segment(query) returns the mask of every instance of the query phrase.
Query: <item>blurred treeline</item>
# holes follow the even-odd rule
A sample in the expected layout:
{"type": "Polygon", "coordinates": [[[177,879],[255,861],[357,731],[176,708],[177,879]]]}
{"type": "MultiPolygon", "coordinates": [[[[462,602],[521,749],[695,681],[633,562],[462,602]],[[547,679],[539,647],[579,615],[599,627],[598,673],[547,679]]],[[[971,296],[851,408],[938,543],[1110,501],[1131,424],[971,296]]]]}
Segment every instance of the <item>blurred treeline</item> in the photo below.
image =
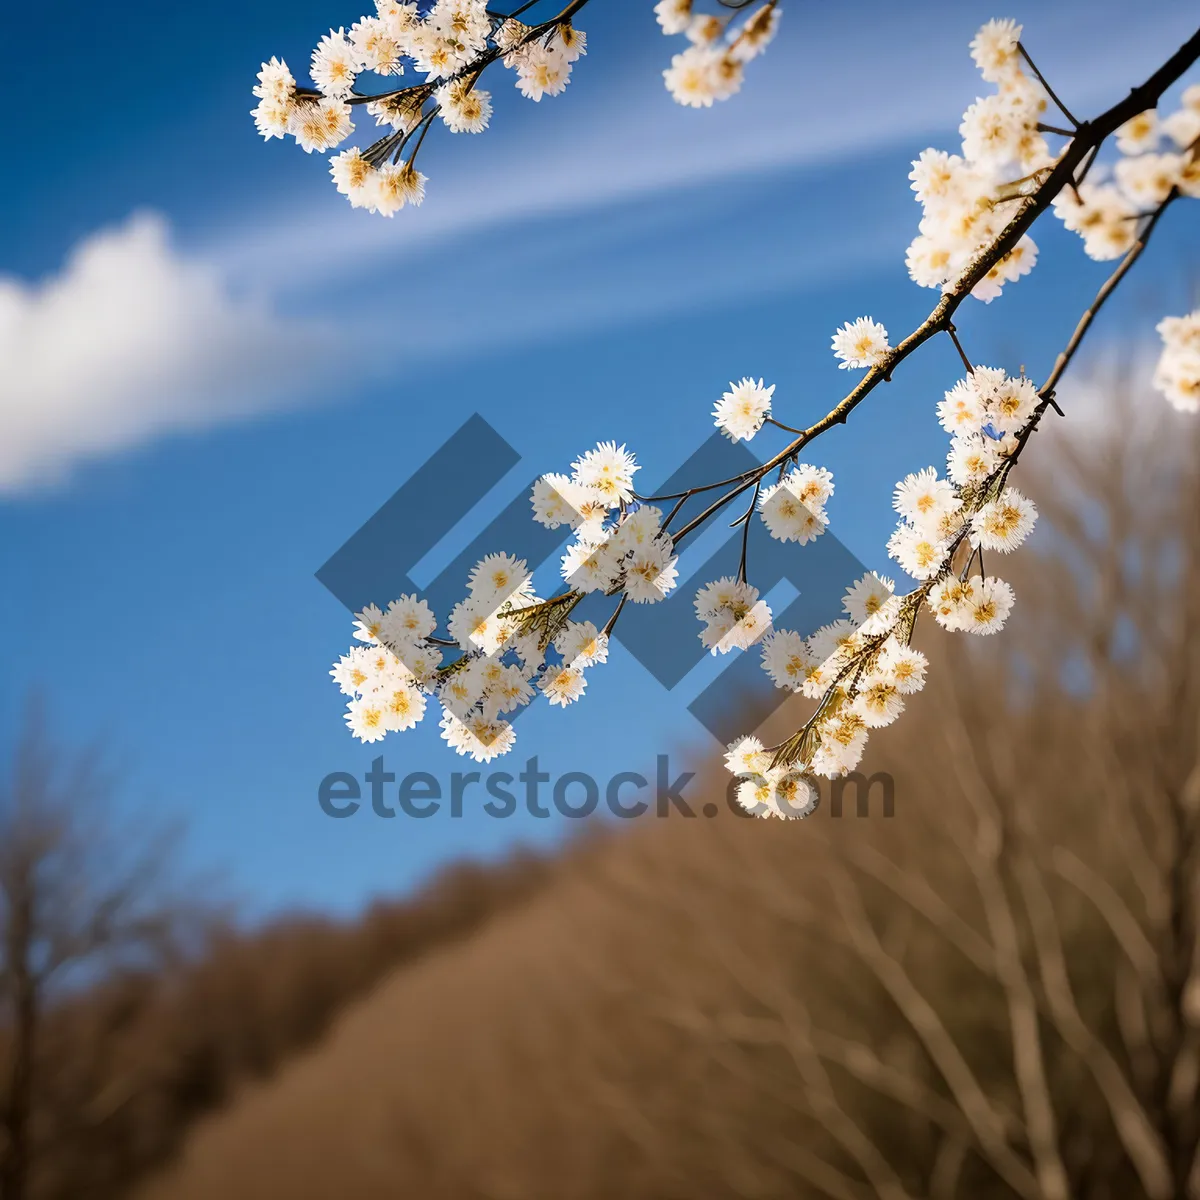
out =
{"type": "MultiPolygon", "coordinates": [[[[991,640],[925,631],[932,683],[897,724],[874,738],[870,768],[895,775],[895,817],[816,814],[804,823],[648,819],[528,871],[518,865],[486,922],[465,921],[431,953],[404,963],[388,937],[353,928],[281,931],[277,958],[252,937],[183,973],[191,1006],[146,1005],[177,1032],[155,1041],[153,1020],[131,1027],[126,1054],[170,1077],[186,1061],[191,1021],[213,1031],[208,1047],[226,1084],[269,1068],[321,1027],[336,1007],[394,965],[362,1001],[346,1007],[318,1045],[190,1131],[182,1157],[137,1194],[147,1200],[392,1198],[437,1200],[731,1200],[735,1197],[915,1200],[1173,1200],[1200,1197],[1200,975],[1197,843],[1200,821],[1200,440],[1118,387],[1111,402],[1074,415],[1082,449],[1039,433],[1036,497],[1044,514],[1035,546],[985,566],[1015,583],[1019,606],[1010,630],[991,640]],[[315,1014],[296,992],[328,997],[315,1014]],[[275,1038],[277,1020],[297,1032],[275,1038]]],[[[124,1137],[183,1123],[220,1094],[159,1114],[171,1089],[134,1086],[124,1137]]],[[[76,1181],[36,1195],[96,1195],[83,1142],[67,1142],[76,1181]]],[[[85,1061],[95,1040],[82,1027],[63,1062],[85,1061]]],[[[106,1013],[105,991],[80,998],[81,1012],[106,1013]]],[[[781,711],[772,733],[784,733],[798,713],[781,711]]]]}
{"type": "Polygon", "coordinates": [[[0,1034],[0,1196],[8,1200],[75,1200],[116,1197],[175,1150],[192,1122],[318,1039],[337,1012],[391,970],[472,932],[543,885],[553,869],[548,861],[523,851],[492,865],[460,864],[445,869],[410,899],[376,901],[357,919],[340,921],[309,914],[286,916],[257,929],[244,930],[204,899],[162,889],[159,876],[173,865],[169,846],[156,837],[110,878],[101,878],[116,849],[90,838],[112,830],[80,813],[103,787],[90,762],[70,771],[60,796],[50,777],[49,751],[28,734],[0,815],[0,908],[5,934],[0,989],[5,1014],[0,1034]],[[19,1014],[22,977],[46,975],[25,1026],[19,1014]],[[34,927],[25,955],[15,947],[23,913],[34,927]],[[56,958],[83,968],[57,987],[56,958]],[[20,1042],[27,1038],[32,1052],[23,1066],[20,1042]],[[64,924],[72,945],[60,952],[64,924]],[[79,834],[90,844],[72,853],[79,834]]]}

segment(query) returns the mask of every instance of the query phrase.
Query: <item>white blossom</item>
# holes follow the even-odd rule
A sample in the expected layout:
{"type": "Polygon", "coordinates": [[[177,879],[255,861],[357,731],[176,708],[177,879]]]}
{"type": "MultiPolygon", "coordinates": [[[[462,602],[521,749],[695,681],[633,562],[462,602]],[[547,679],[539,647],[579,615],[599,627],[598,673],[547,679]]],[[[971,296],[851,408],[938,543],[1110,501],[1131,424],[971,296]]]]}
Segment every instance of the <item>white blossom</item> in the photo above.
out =
{"type": "Polygon", "coordinates": [[[473,567],[468,577],[468,588],[473,599],[498,606],[505,601],[527,597],[532,589],[532,581],[526,561],[505,553],[494,553],[486,556],[473,567]]]}
{"type": "Polygon", "coordinates": [[[389,731],[387,724],[384,698],[381,693],[350,700],[347,705],[345,719],[350,732],[363,743],[372,743],[383,739],[389,731]]]}
{"type": "Polygon", "coordinates": [[[744,581],[728,577],[704,586],[697,594],[695,605],[697,616],[706,624],[700,635],[702,643],[712,654],[727,653],[733,649],[746,649],[758,642],[770,629],[771,615],[770,609],[759,597],[758,589],[744,581]]]}
{"type": "Polygon", "coordinates": [[[996,94],[976,100],[966,111],[959,128],[964,159],[972,163],[1000,168],[1019,159],[1021,142],[1026,125],[1021,112],[1013,107],[1003,95],[996,94]]]}
{"type": "Polygon", "coordinates": [[[856,694],[849,708],[868,728],[881,728],[891,724],[901,715],[905,706],[903,697],[894,681],[881,673],[869,673],[858,682],[856,694]]]}
{"type": "Polygon", "coordinates": [[[548,699],[551,705],[565,707],[581,697],[586,687],[586,679],[582,670],[566,665],[547,673],[543,678],[539,686],[548,699]]]}
{"type": "Polygon", "coordinates": [[[416,726],[424,716],[427,702],[425,695],[410,680],[396,680],[381,690],[384,707],[384,724],[387,732],[403,732],[416,726]]]}
{"type": "Polygon", "coordinates": [[[926,602],[931,612],[941,627],[952,631],[960,628],[960,611],[963,604],[973,591],[974,585],[970,580],[960,580],[957,576],[949,575],[934,583],[927,595],[926,602]]]}
{"type": "Polygon", "coordinates": [[[1031,380],[1021,377],[1008,377],[994,389],[987,407],[990,425],[999,434],[1015,433],[1023,429],[1032,417],[1040,400],[1036,385],[1031,380]]]}
{"type": "Polygon", "coordinates": [[[742,807],[756,816],[786,819],[802,819],[814,812],[819,799],[817,791],[809,779],[798,770],[782,767],[773,769],[769,768],[744,780],[737,789],[737,800],[742,807]]]}
{"type": "Polygon", "coordinates": [[[1054,198],[1053,209],[1068,229],[1079,233],[1083,237],[1085,253],[1096,261],[1107,261],[1122,257],[1131,249],[1137,237],[1137,208],[1116,186],[1086,181],[1076,189],[1064,189],[1054,198]]]}
{"type": "Polygon", "coordinates": [[[1123,155],[1134,155],[1156,149],[1161,138],[1161,130],[1157,110],[1150,109],[1132,118],[1121,126],[1116,133],[1116,145],[1123,155]]]}
{"type": "Polygon", "coordinates": [[[599,443],[595,449],[587,452],[572,464],[573,481],[600,494],[610,507],[633,500],[632,478],[639,468],[633,455],[627,451],[624,444],[618,446],[614,441],[599,443]]]}
{"type": "Polygon", "coordinates": [[[776,629],[763,639],[761,647],[763,667],[777,687],[788,688],[794,691],[800,691],[810,672],[819,665],[809,650],[805,640],[799,633],[789,630],[776,629]]]}
{"type": "Polygon", "coordinates": [[[961,626],[965,631],[981,635],[990,635],[1002,629],[1012,608],[1014,597],[1011,587],[1005,581],[992,577],[986,577],[979,580],[970,597],[964,599],[960,608],[961,626]]]}
{"type": "Polygon", "coordinates": [[[295,81],[285,61],[272,56],[269,62],[263,62],[257,76],[258,84],[252,89],[253,95],[261,99],[271,99],[279,101],[291,100],[295,91],[295,81]]]}
{"type": "Polygon", "coordinates": [[[697,14],[692,17],[685,31],[686,36],[693,44],[706,45],[714,43],[722,37],[725,31],[726,24],[724,20],[714,14],[697,14]]]}
{"type": "Polygon", "coordinates": [[[686,33],[692,18],[692,0],[657,0],[654,10],[658,22],[664,34],[673,35],[686,33]]]}
{"type": "Polygon", "coordinates": [[[1016,245],[995,263],[983,277],[973,286],[971,295],[985,303],[989,303],[999,295],[1005,283],[1015,281],[1030,272],[1037,263],[1038,247],[1028,235],[1023,235],[1016,245]]]}
{"type": "Polygon", "coordinates": [[[1183,156],[1176,153],[1145,153],[1135,157],[1126,157],[1119,160],[1116,164],[1114,173],[1118,184],[1135,206],[1147,210],[1159,205],[1179,182],[1184,164],[1183,156]]]}
{"type": "Polygon", "coordinates": [[[557,528],[565,524],[574,526],[579,521],[579,509],[575,503],[573,493],[579,489],[569,477],[563,474],[549,473],[535,481],[531,495],[534,518],[537,522],[549,528],[557,528]]]}
{"type": "Polygon", "coordinates": [[[538,103],[545,96],[557,96],[567,88],[572,66],[566,55],[559,46],[548,47],[534,42],[528,46],[517,67],[516,86],[524,96],[538,103]]]}
{"type": "Polygon", "coordinates": [[[730,390],[726,391],[716,405],[713,414],[715,425],[733,441],[748,440],[758,432],[771,411],[771,400],[776,385],[765,386],[761,378],[756,381],[749,377],[744,377],[736,384],[730,382],[730,390]]]}
{"type": "Polygon", "coordinates": [[[1200,308],[1185,316],[1164,318],[1158,325],[1157,329],[1163,341],[1163,348],[1154,373],[1154,385],[1178,411],[1192,413],[1200,411],[1200,308]]]}
{"type": "Polygon", "coordinates": [[[836,331],[832,339],[832,348],[843,369],[871,367],[879,363],[889,351],[887,330],[869,317],[862,317],[847,323],[836,331]]]}
{"type": "Polygon", "coordinates": [[[356,76],[363,67],[364,63],[354,45],[345,35],[344,29],[340,28],[323,37],[314,51],[311,59],[310,74],[315,85],[327,98],[342,99],[349,95],[353,88],[356,76]]]}
{"type": "Polygon", "coordinates": [[[722,56],[721,52],[706,45],[692,45],[672,58],[670,67],[662,72],[668,90],[677,103],[692,108],[710,107],[718,97],[717,62],[722,56]]]}
{"type": "Polygon", "coordinates": [[[895,618],[899,603],[898,598],[894,596],[895,584],[891,579],[868,572],[849,586],[844,595],[842,607],[852,621],[866,633],[876,633],[888,627],[895,618]]]}
{"type": "Polygon", "coordinates": [[[461,81],[454,81],[438,89],[434,95],[440,107],[442,120],[451,131],[457,133],[480,133],[487,129],[492,112],[491,95],[485,90],[473,87],[461,81]]]}
{"type": "Polygon", "coordinates": [[[323,152],[336,146],[354,130],[349,107],[338,99],[318,100],[303,100],[292,105],[288,130],[306,153],[323,152]]]}
{"type": "Polygon", "coordinates": [[[891,681],[902,695],[914,694],[924,687],[928,662],[924,654],[891,637],[884,645],[880,653],[878,669],[883,676],[891,681]]]}
{"type": "Polygon", "coordinates": [[[957,435],[952,441],[947,460],[947,472],[950,479],[960,487],[981,483],[989,477],[1000,461],[996,441],[981,434],[957,435]]]}
{"type": "Polygon", "coordinates": [[[436,619],[428,604],[413,593],[401,596],[390,603],[381,623],[381,639],[388,645],[414,642],[431,635],[436,627],[436,619]]]}
{"type": "Polygon", "coordinates": [[[515,740],[514,730],[508,722],[488,719],[479,714],[463,719],[448,709],[443,712],[441,723],[442,736],[452,748],[480,763],[489,762],[509,751],[515,740]]]}
{"type": "Polygon", "coordinates": [[[563,579],[572,587],[584,592],[607,591],[616,584],[620,567],[610,547],[604,542],[594,547],[583,542],[573,542],[561,559],[563,579]]]}
{"type": "Polygon", "coordinates": [[[924,580],[931,578],[939,569],[948,549],[947,543],[935,533],[906,523],[899,525],[890,538],[887,547],[889,555],[913,578],[924,580]]]}
{"type": "Polygon", "coordinates": [[[363,156],[356,146],[330,158],[330,172],[338,191],[348,197],[353,207],[373,208],[376,202],[378,183],[378,178],[374,168],[363,156]]]}
{"type": "Polygon", "coordinates": [[[418,206],[423,202],[426,177],[412,167],[411,163],[403,162],[384,166],[376,172],[377,181],[375,201],[375,210],[385,216],[390,217],[407,205],[418,206]]]}
{"type": "Polygon", "coordinates": [[[762,742],[755,736],[745,736],[728,745],[725,757],[725,763],[728,770],[734,775],[755,775],[765,773],[769,766],[770,755],[766,753],[762,742]]]}
{"type": "Polygon", "coordinates": [[[569,622],[565,628],[558,633],[554,641],[555,648],[568,666],[579,669],[606,662],[608,654],[608,637],[598,630],[591,621],[569,622]]]}
{"type": "Polygon", "coordinates": [[[404,70],[402,60],[404,49],[396,36],[390,23],[379,17],[364,17],[351,27],[349,38],[357,60],[363,67],[381,75],[400,75],[404,70]]]}
{"type": "Polygon", "coordinates": [[[663,514],[657,507],[647,504],[640,504],[627,511],[618,529],[612,535],[610,539],[614,549],[624,553],[631,551],[637,547],[658,537],[662,532],[661,528],[663,514]]]}
{"type": "Polygon", "coordinates": [[[824,508],[825,501],[833,489],[832,476],[827,470],[802,464],[786,475],[777,483],[762,489],[759,499],[760,515],[772,536],[784,542],[794,541],[804,545],[823,533],[828,521],[824,508]]]}
{"type": "Polygon", "coordinates": [[[1019,56],[1018,45],[1023,28],[1012,20],[992,19],[981,27],[970,44],[971,55],[979,69],[983,79],[989,82],[1002,82],[1019,69],[1019,56]]]}
{"type": "Polygon", "coordinates": [[[556,43],[561,49],[568,62],[573,63],[587,54],[587,38],[585,32],[569,24],[560,24],[555,28],[554,35],[556,43]]]}
{"type": "Polygon", "coordinates": [[[938,403],[937,410],[940,424],[946,432],[955,435],[966,435],[980,431],[988,418],[985,399],[974,385],[972,377],[960,381],[945,393],[943,400],[938,403]]]}
{"type": "Polygon", "coordinates": [[[625,569],[625,594],[635,603],[651,603],[659,601],[673,590],[677,577],[676,560],[672,555],[669,539],[656,539],[637,548],[631,555],[625,569]]]}
{"type": "Polygon", "coordinates": [[[812,769],[817,774],[832,778],[843,776],[855,769],[860,761],[867,741],[868,729],[860,716],[851,710],[843,709],[840,714],[822,721],[818,726],[819,743],[812,760],[812,769]]]}
{"type": "Polygon", "coordinates": [[[738,30],[730,30],[727,36],[730,44],[730,54],[744,62],[748,62],[762,53],[774,38],[778,30],[782,12],[778,5],[772,6],[765,4],[749,16],[738,30]]]}
{"type": "Polygon", "coordinates": [[[1184,106],[1161,120],[1160,125],[1161,132],[1171,139],[1179,149],[1184,150],[1192,146],[1200,135],[1200,106],[1192,106],[1187,103],[1188,95],[1197,93],[1198,87],[1195,85],[1184,92],[1184,106]]]}
{"type": "Polygon", "coordinates": [[[1025,540],[1033,529],[1037,516],[1036,506],[1014,488],[1005,488],[999,497],[985,504],[972,515],[970,541],[973,546],[1007,553],[1019,547],[1025,540]]]}
{"type": "Polygon", "coordinates": [[[288,133],[295,102],[295,81],[285,62],[273,56],[270,61],[263,64],[257,77],[259,82],[252,90],[259,103],[252,112],[258,132],[266,139],[282,138],[288,133]]]}
{"type": "Polygon", "coordinates": [[[907,476],[897,484],[893,499],[893,508],[911,524],[923,530],[938,530],[943,517],[958,510],[962,504],[952,484],[946,480],[939,480],[934,467],[928,467],[919,472],[907,476]]]}

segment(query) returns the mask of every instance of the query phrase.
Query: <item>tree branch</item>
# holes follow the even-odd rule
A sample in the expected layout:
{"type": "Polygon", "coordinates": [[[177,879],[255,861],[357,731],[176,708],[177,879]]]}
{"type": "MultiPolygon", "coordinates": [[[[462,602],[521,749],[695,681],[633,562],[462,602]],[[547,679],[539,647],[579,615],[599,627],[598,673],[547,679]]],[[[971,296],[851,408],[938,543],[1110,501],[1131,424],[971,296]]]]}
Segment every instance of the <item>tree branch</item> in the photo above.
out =
{"type": "Polygon", "coordinates": [[[709,517],[764,476],[800,452],[809,443],[835,425],[845,423],[851,413],[880,383],[889,381],[896,367],[919,347],[951,324],[953,316],[974,287],[1016,244],[1064,188],[1073,183],[1075,170],[1113,133],[1128,120],[1156,104],[1161,96],[1200,56],[1200,29],[1161,66],[1124,99],[1091,121],[1082,123],[1044,181],[1031,195],[1020,198],[1018,211],[988,247],[980,252],[921,325],[883,356],[842,400],[783,449],[674,535],[676,543],[703,524],[709,517]]]}

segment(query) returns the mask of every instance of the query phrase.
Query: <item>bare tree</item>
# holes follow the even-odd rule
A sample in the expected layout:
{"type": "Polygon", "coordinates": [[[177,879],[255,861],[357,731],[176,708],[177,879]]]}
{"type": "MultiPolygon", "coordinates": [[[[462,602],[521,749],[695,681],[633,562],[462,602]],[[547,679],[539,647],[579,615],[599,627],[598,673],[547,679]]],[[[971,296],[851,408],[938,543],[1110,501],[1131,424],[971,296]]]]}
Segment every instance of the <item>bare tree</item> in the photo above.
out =
{"type": "Polygon", "coordinates": [[[159,960],[177,947],[184,907],[170,896],[163,880],[173,838],[121,824],[111,805],[112,781],[95,754],[63,755],[47,738],[35,707],[14,751],[9,775],[0,782],[0,1027],[0,1050],[6,1051],[0,1090],[0,1196],[5,1200],[26,1200],[40,1148],[36,1126],[39,1042],[48,1007],[71,987],[95,982],[102,973],[118,965],[159,960]]]}
{"type": "Polygon", "coordinates": [[[1065,467],[1039,498],[1050,527],[1022,582],[1030,623],[1027,655],[958,663],[925,716],[928,759],[899,752],[907,821],[885,829],[815,826],[826,853],[816,864],[827,904],[771,871],[750,873],[764,908],[799,924],[810,947],[819,947],[823,974],[800,984],[785,966],[756,955],[726,929],[709,930],[709,945],[743,995],[742,1005],[716,1013],[684,1005],[674,1019],[694,1033],[738,1046],[776,1046],[792,1057],[803,1108],[826,1133],[827,1160],[804,1176],[812,1193],[834,1196],[1017,1196],[1029,1200],[1142,1196],[1155,1200],[1196,1200],[1200,1195],[1200,599],[1200,488],[1195,439],[1156,429],[1150,437],[1124,391],[1112,398],[1086,451],[1054,447],[1065,467]],[[845,979],[879,1000],[857,1019],[845,1006],[845,979]],[[1173,435],[1177,454],[1161,458],[1173,435]]]}

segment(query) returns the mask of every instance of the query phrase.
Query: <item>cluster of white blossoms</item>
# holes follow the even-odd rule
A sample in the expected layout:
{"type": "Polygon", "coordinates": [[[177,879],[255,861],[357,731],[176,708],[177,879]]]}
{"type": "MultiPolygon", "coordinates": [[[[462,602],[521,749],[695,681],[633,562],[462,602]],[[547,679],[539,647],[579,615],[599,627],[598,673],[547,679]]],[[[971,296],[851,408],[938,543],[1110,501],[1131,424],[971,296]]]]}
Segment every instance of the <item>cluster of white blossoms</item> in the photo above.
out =
{"type": "Polygon", "coordinates": [[[771,628],[771,611],[764,601],[760,600],[758,590],[743,580],[730,577],[724,577],[702,587],[697,593],[694,604],[697,616],[705,627],[700,635],[702,644],[714,654],[723,654],[735,649],[747,649],[758,642],[771,628]]]}
{"type": "Polygon", "coordinates": [[[547,473],[535,483],[532,495],[534,519],[550,529],[568,525],[575,534],[560,562],[563,579],[575,593],[621,594],[638,604],[659,602],[674,589],[678,577],[671,535],[662,529],[662,512],[656,507],[634,502],[632,479],[638,468],[634,456],[613,442],[604,442],[574,461],[571,475],[547,473]]]}
{"type": "Polygon", "coordinates": [[[758,507],[759,515],[771,536],[781,541],[806,544],[822,534],[829,523],[825,507],[834,490],[833,476],[827,469],[809,464],[797,464],[776,483],[762,489],[759,496],[758,507]]]}
{"type": "Polygon", "coordinates": [[[892,501],[900,520],[888,543],[888,553],[914,579],[934,582],[928,593],[929,607],[944,628],[989,635],[1003,627],[1012,606],[1012,591],[1001,579],[981,578],[975,586],[967,577],[948,575],[950,559],[964,540],[974,549],[967,566],[982,560],[983,551],[1007,553],[1019,547],[1031,532],[1037,516],[1035,506],[1015,489],[1003,485],[1008,459],[1021,443],[1021,436],[1037,414],[1042,400],[1035,385],[1023,376],[1011,377],[999,368],[977,367],[951,388],[937,406],[940,423],[951,436],[945,480],[930,466],[899,481],[892,501]]]}
{"type": "Polygon", "coordinates": [[[806,638],[794,630],[773,628],[762,641],[762,665],[776,686],[822,701],[801,748],[800,761],[772,766],[773,756],[756,737],[743,737],[730,746],[725,760],[730,771],[743,779],[736,795],[747,810],[762,816],[804,817],[814,808],[816,797],[810,776],[840,777],[857,767],[871,730],[890,725],[904,711],[905,697],[924,687],[927,658],[909,645],[901,627],[902,605],[890,580],[868,573],[848,587],[842,600],[846,616],[819,629],[806,638]]]}
{"type": "Polygon", "coordinates": [[[452,133],[479,133],[487,128],[493,111],[490,93],[477,86],[484,69],[497,59],[515,72],[517,89],[532,101],[559,94],[567,87],[573,63],[586,52],[586,36],[567,21],[552,20],[533,26],[490,12],[484,0],[437,0],[424,14],[412,0],[376,0],[376,15],[364,16],[347,31],[342,27],[322,38],[311,57],[310,73],[314,88],[298,87],[286,63],[276,57],[263,64],[253,91],[259,102],[252,112],[259,133],[266,139],[292,136],[307,153],[328,151],[342,144],[354,130],[351,106],[364,105],[378,126],[389,130],[365,151],[353,146],[331,159],[330,171],[336,187],[353,206],[391,217],[404,206],[421,204],[426,179],[412,162],[428,127],[437,116],[452,133]],[[374,94],[355,91],[356,80],[365,72],[392,79],[407,72],[425,76],[420,82],[374,94]],[[414,137],[416,142],[406,161],[401,156],[414,137]]]}
{"type": "MultiPolygon", "coordinates": [[[[757,504],[758,513],[771,535],[781,541],[805,544],[823,533],[828,523],[825,507],[834,490],[833,476],[826,468],[797,463],[773,484],[759,489],[757,504]]],[[[751,440],[770,418],[771,406],[775,385],[765,385],[763,380],[746,377],[726,391],[713,409],[714,424],[733,441],[751,440]]],[[[732,649],[737,642],[712,644],[714,652],[732,649]]],[[[703,620],[709,619],[702,614],[698,597],[697,610],[703,620]]]]}
{"type": "MultiPolygon", "coordinates": [[[[1038,124],[1048,102],[1040,85],[1023,72],[1018,46],[1022,27],[1010,20],[993,20],[984,25],[971,43],[971,53],[985,81],[996,85],[996,92],[976,100],[962,116],[960,154],[929,148],[915,160],[909,178],[923,212],[918,234],[906,253],[910,277],[922,287],[952,288],[968,266],[1007,224],[1023,191],[1006,186],[1032,180],[1053,161],[1038,124]]],[[[1005,282],[1013,281],[1029,272],[1037,260],[1037,246],[1025,235],[971,291],[974,296],[988,302],[999,294],[1005,282]]]]}
{"type": "Polygon", "coordinates": [[[1183,197],[1200,198],[1200,84],[1185,89],[1182,106],[1162,119],[1155,110],[1148,110],[1131,119],[1117,131],[1116,146],[1121,156],[1113,166],[1110,180],[1091,179],[1058,194],[1053,207],[1068,229],[1080,234],[1087,256],[1099,261],[1113,260],[1129,252],[1139,235],[1139,218],[1163,203],[1173,192],[1183,197]],[[1164,139],[1172,148],[1161,150],[1164,139]]]}
{"type": "Polygon", "coordinates": [[[818,794],[810,778],[796,769],[787,767],[771,767],[771,754],[757,737],[748,736],[738,740],[729,747],[725,756],[725,763],[730,772],[742,780],[736,793],[738,802],[749,812],[764,818],[801,819],[816,810],[818,794]]]}
{"type": "MultiPolygon", "coordinates": [[[[982,26],[970,46],[984,80],[997,86],[993,94],[977,99],[962,116],[960,155],[928,148],[915,160],[909,178],[923,212],[918,235],[908,249],[907,263],[912,279],[922,286],[950,289],[1012,218],[1023,199],[1039,186],[1057,159],[1046,143],[1045,131],[1073,137],[1071,130],[1041,124],[1048,105],[1045,89],[1022,69],[1021,27],[1011,20],[993,20],[982,26]]],[[[1200,84],[1185,90],[1181,107],[1162,119],[1154,109],[1137,115],[1117,131],[1116,146],[1121,156],[1111,168],[1089,164],[1085,179],[1060,191],[1053,201],[1054,211],[1068,229],[1081,234],[1086,254],[1099,262],[1120,258],[1132,248],[1139,235],[1139,222],[1172,194],[1200,197],[1200,84]],[[1172,148],[1161,150],[1164,138],[1172,148]]],[[[971,288],[974,296],[990,303],[1005,285],[1028,273],[1037,262],[1037,245],[1026,235],[971,288]]]]}
{"type": "MultiPolygon", "coordinates": [[[[983,555],[1014,551],[1031,534],[1037,515],[1035,505],[1004,482],[1010,460],[1043,402],[1035,386],[1023,376],[1010,377],[1002,370],[979,366],[956,384],[937,405],[940,422],[951,438],[947,479],[930,466],[899,481],[892,500],[900,521],[888,544],[889,555],[921,585],[907,596],[897,596],[892,580],[869,573],[849,586],[842,601],[846,616],[808,635],[772,626],[770,611],[746,579],[724,578],[704,586],[696,596],[696,612],[705,625],[701,642],[715,654],[762,644],[762,666],[775,684],[819,702],[817,711],[801,732],[794,753],[779,761],[754,738],[742,738],[729,747],[727,766],[742,779],[737,796],[746,809],[761,816],[803,817],[817,802],[809,776],[841,776],[857,767],[871,731],[892,724],[904,711],[905,697],[924,686],[927,661],[909,642],[922,605],[944,629],[986,635],[1003,628],[1013,605],[1013,591],[1005,581],[983,573],[983,555]],[[965,544],[970,555],[954,569],[956,554],[965,544]]],[[[887,331],[866,317],[837,331],[832,345],[843,366],[870,367],[887,352],[887,331]]],[[[791,495],[805,510],[818,514],[817,531],[825,527],[824,505],[833,487],[828,472],[803,464],[791,473],[804,481],[791,495]]]]}
{"type": "Polygon", "coordinates": [[[546,601],[536,596],[526,562],[504,553],[488,554],[469,574],[467,596],[452,609],[445,624],[448,638],[435,638],[437,619],[423,599],[404,595],[383,610],[371,605],[356,616],[355,636],[361,643],[336,663],[331,673],[349,699],[346,720],[351,732],[366,743],[415,726],[423,717],[429,695],[441,703],[441,736],[459,753],[486,762],[510,750],[516,740],[509,715],[541,694],[553,705],[565,707],[581,697],[586,687],[585,669],[608,660],[608,634],[589,621],[571,621],[570,613],[585,594],[598,591],[640,603],[658,602],[674,589],[677,575],[671,539],[662,528],[662,511],[634,500],[631,481],[639,466],[623,446],[607,441],[577,458],[570,474],[547,474],[535,483],[531,497],[534,519],[549,528],[570,527],[576,535],[562,558],[562,575],[569,588],[546,601]],[[443,647],[457,648],[460,656],[443,665],[443,647]]]}
{"type": "Polygon", "coordinates": [[[690,44],[684,51],[673,56],[671,64],[663,73],[667,89],[679,104],[694,108],[711,107],[714,101],[727,99],[741,90],[746,65],[764,51],[776,34],[780,17],[779,0],[768,0],[738,23],[732,14],[721,15],[694,13],[692,0],[658,0],[654,11],[665,35],[685,35],[690,44]]]}
{"type": "Polygon", "coordinates": [[[355,637],[364,644],[351,649],[330,672],[348,700],[346,720],[351,732],[363,742],[375,742],[390,733],[411,729],[423,718],[430,696],[441,704],[440,734],[455,751],[484,763],[512,749],[515,737],[511,721],[504,718],[542,694],[554,705],[566,706],[582,696],[586,686],[585,669],[607,660],[608,638],[590,622],[574,622],[564,616],[548,639],[525,630],[523,616],[545,607],[533,592],[526,562],[500,552],[483,558],[470,573],[467,596],[450,612],[447,627],[451,640],[433,638],[437,620],[427,604],[416,596],[402,596],[383,611],[371,605],[356,616],[355,637]],[[458,647],[461,655],[443,667],[443,645],[458,647]]]}
{"type": "Polygon", "coordinates": [[[427,604],[415,596],[404,595],[391,603],[385,613],[371,605],[356,617],[355,636],[360,643],[339,659],[330,673],[344,694],[350,697],[345,718],[352,733],[365,743],[380,740],[389,732],[398,732],[414,727],[424,716],[427,694],[433,687],[442,652],[428,641],[437,623],[427,604]]]}
{"type": "Polygon", "coordinates": [[[1164,318],[1157,327],[1163,342],[1163,348],[1154,373],[1154,384],[1177,410],[1192,413],[1200,412],[1200,308],[1185,316],[1164,318]]]}

